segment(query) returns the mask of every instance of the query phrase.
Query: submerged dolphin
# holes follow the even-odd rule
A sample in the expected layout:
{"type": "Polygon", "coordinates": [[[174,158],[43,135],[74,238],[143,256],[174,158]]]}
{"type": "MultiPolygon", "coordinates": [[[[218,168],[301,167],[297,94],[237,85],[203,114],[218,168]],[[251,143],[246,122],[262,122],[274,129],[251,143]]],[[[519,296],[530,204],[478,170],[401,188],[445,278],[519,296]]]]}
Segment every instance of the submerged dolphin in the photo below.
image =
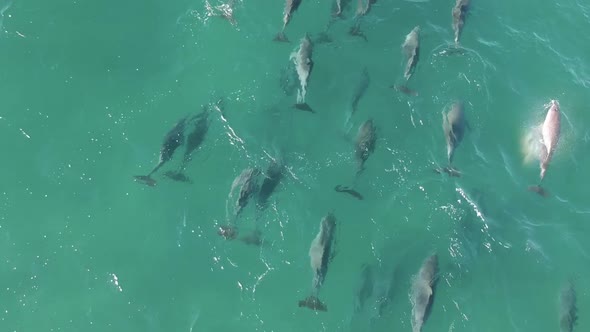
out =
{"type": "Polygon", "coordinates": [[[363,97],[370,83],[370,79],[367,67],[364,67],[362,71],[360,79],[354,91],[353,96],[351,103],[351,112],[350,117],[356,113],[360,99],[363,97]]]}
{"type": "Polygon", "coordinates": [[[156,182],[151,176],[153,174],[158,170],[166,163],[171,160],[174,153],[184,142],[184,131],[186,124],[187,117],[184,117],[178,121],[175,125],[166,135],[164,139],[160,150],[159,161],[149,174],[145,175],[134,176],[135,180],[143,183],[150,186],[155,186],[156,182]]]}
{"type": "Polygon", "coordinates": [[[560,310],[559,314],[560,326],[560,332],[572,332],[576,323],[577,317],[576,294],[572,283],[570,281],[562,290],[560,296],[560,310]]]}
{"type": "Polygon", "coordinates": [[[411,293],[412,315],[412,326],[413,332],[420,332],[425,321],[428,312],[432,302],[433,290],[436,283],[438,268],[438,256],[435,254],[426,259],[423,263],[418,274],[413,282],[411,293]]]}
{"type": "Polygon", "coordinates": [[[281,31],[277,35],[274,39],[275,41],[288,42],[288,39],[285,34],[284,31],[291,19],[293,13],[297,10],[301,3],[301,0],[286,0],[285,3],[283,15],[283,26],[281,31]]]}
{"type": "Polygon", "coordinates": [[[300,84],[300,88],[298,92],[296,108],[307,111],[314,112],[305,101],[308,83],[314,64],[312,58],[313,45],[307,33],[300,41],[299,49],[291,54],[290,58],[295,64],[300,84]]]}
{"type": "Polygon", "coordinates": [[[208,117],[210,110],[206,107],[204,107],[203,111],[191,118],[192,129],[186,138],[186,146],[183,159],[179,168],[177,171],[169,171],[164,174],[175,181],[188,182],[192,181],[183,173],[187,165],[192,159],[192,153],[202,145],[208,131],[209,125],[208,117]]]}
{"type": "MultiPolygon", "coordinates": [[[[542,134],[540,153],[539,157],[540,161],[540,181],[543,181],[550,162],[556,149],[560,136],[560,108],[557,100],[551,100],[546,116],[541,128],[541,136],[542,134]]],[[[536,192],[544,196],[546,195],[545,191],[540,185],[529,187],[529,190],[536,192]]]]}
{"type": "Polygon", "coordinates": [[[375,276],[376,271],[374,266],[367,264],[363,264],[361,268],[361,273],[359,281],[354,299],[354,312],[357,313],[363,310],[366,302],[370,299],[373,294],[374,290],[375,276]]]}
{"type": "Polygon", "coordinates": [[[306,307],[318,311],[327,311],[326,305],[321,302],[318,297],[319,292],[325,280],[326,275],[328,271],[328,266],[333,256],[333,247],[335,235],[336,219],[332,212],[330,213],[322,219],[320,225],[320,230],[312,242],[309,250],[310,264],[314,274],[312,285],[312,295],[303,300],[299,301],[299,307],[306,307]]]}
{"type": "Polygon", "coordinates": [[[273,160],[268,167],[264,175],[264,179],[262,183],[258,192],[257,208],[261,209],[265,209],[268,203],[268,200],[279,184],[283,176],[284,166],[280,160],[278,161],[273,160]]]}
{"type": "Polygon", "coordinates": [[[402,45],[403,52],[406,58],[407,58],[407,62],[404,74],[405,79],[408,80],[411,76],[418,62],[419,58],[419,39],[420,27],[416,26],[406,37],[404,42],[402,45]]]}
{"type": "Polygon", "coordinates": [[[455,44],[458,45],[460,36],[461,35],[465,20],[465,17],[469,7],[470,0],[457,0],[453,8],[452,13],[453,20],[452,24],[455,35],[455,44]]]}

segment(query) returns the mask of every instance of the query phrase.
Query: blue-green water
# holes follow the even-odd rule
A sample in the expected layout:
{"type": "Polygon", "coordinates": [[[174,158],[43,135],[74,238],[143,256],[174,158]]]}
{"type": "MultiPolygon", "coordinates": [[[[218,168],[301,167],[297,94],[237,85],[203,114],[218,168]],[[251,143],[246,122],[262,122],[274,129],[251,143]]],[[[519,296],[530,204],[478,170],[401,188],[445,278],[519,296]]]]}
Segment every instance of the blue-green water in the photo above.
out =
{"type": "Polygon", "coordinates": [[[0,145],[3,151],[0,196],[0,331],[411,331],[409,291],[412,279],[429,253],[439,253],[440,275],[431,314],[422,331],[559,331],[559,289],[572,278],[578,297],[579,319],[575,331],[588,331],[590,248],[588,170],[590,166],[587,91],[590,81],[590,5],[583,1],[473,1],[461,39],[464,55],[442,55],[452,42],[451,0],[418,2],[378,0],[360,24],[369,41],[348,35],[357,1],[351,1],[342,18],[329,28],[333,43],[315,45],[307,99],[317,114],[294,110],[295,94],[284,94],[280,79],[301,36],[322,32],[330,19],[331,1],[304,0],[285,31],[292,43],[271,42],[282,25],[283,1],[234,2],[235,26],[218,17],[209,17],[203,0],[148,1],[0,0],[0,145]],[[264,168],[282,151],[288,172],[262,214],[250,203],[236,222],[244,232],[259,227],[265,242],[259,247],[218,237],[216,227],[227,222],[228,195],[234,178],[246,167],[264,168]],[[132,175],[145,174],[156,164],[163,137],[179,118],[196,112],[219,95],[225,98],[224,114],[213,112],[208,135],[186,170],[194,184],[169,181],[161,173],[179,166],[183,149],[154,177],[159,184],[152,188],[133,182],[132,175]],[[562,113],[561,139],[544,183],[551,196],[543,198],[525,189],[539,180],[538,162],[526,163],[521,143],[529,128],[544,120],[544,104],[559,99],[562,113]],[[296,304],[310,294],[312,277],[308,251],[323,216],[333,210],[337,219],[336,253],[319,296],[329,311],[315,313],[296,304]],[[455,178],[432,173],[435,164],[445,165],[446,155],[441,113],[456,97],[467,101],[466,115],[471,126],[454,159],[463,176],[455,178]],[[352,141],[358,125],[372,117],[379,128],[377,146],[355,188],[366,197],[362,202],[332,190],[336,183],[351,184],[355,167],[352,141]],[[421,59],[408,85],[420,94],[411,98],[389,88],[402,82],[404,61],[400,46],[412,28],[421,25],[421,59]],[[363,263],[378,267],[376,292],[361,311],[353,310],[363,263]],[[348,129],[345,123],[353,92],[365,65],[371,82],[348,129]],[[374,301],[390,283],[389,304],[379,316],[374,301]]]}

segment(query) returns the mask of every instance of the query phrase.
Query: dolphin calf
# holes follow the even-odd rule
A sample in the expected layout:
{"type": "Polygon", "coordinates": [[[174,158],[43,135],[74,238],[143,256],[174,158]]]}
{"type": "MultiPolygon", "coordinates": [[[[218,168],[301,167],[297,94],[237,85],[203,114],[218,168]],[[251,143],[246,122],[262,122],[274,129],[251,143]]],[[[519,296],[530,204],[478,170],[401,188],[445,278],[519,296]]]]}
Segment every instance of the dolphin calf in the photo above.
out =
{"type": "Polygon", "coordinates": [[[455,36],[455,44],[458,45],[460,36],[461,35],[465,20],[465,17],[468,10],[470,0],[457,0],[452,10],[452,14],[453,20],[452,24],[455,36]]]}
{"type": "Polygon", "coordinates": [[[576,323],[577,317],[576,294],[572,283],[568,281],[568,283],[562,290],[560,294],[560,310],[559,314],[560,326],[560,332],[572,332],[576,323]]]}
{"type": "Polygon", "coordinates": [[[184,156],[179,168],[177,171],[169,171],[164,174],[175,181],[187,182],[190,183],[193,182],[183,173],[187,165],[192,159],[192,153],[202,145],[208,131],[209,126],[209,122],[208,120],[210,111],[208,107],[204,107],[203,111],[190,119],[192,125],[192,129],[187,136],[186,139],[184,156]]]}
{"type": "Polygon", "coordinates": [[[416,25],[412,30],[406,37],[404,42],[402,45],[402,49],[404,54],[407,59],[407,62],[404,74],[405,79],[409,80],[418,62],[419,58],[419,39],[420,27],[416,25]]]}
{"type": "Polygon", "coordinates": [[[425,321],[428,312],[432,303],[432,298],[437,278],[438,268],[438,256],[435,254],[426,259],[423,263],[419,271],[412,284],[411,294],[412,314],[412,328],[413,332],[420,332],[425,321]]]}
{"type": "Polygon", "coordinates": [[[294,62],[299,80],[300,84],[300,88],[298,92],[296,108],[310,112],[314,112],[305,101],[308,83],[314,64],[312,58],[313,45],[307,33],[300,41],[299,49],[290,55],[290,59],[294,62]]]}
{"type": "Polygon", "coordinates": [[[285,3],[283,14],[283,26],[281,32],[278,33],[274,39],[274,41],[288,42],[288,38],[286,36],[284,32],[285,29],[289,23],[293,14],[299,7],[301,3],[301,0],[286,0],[285,3]]]}
{"type": "MultiPolygon", "coordinates": [[[[560,108],[557,100],[551,100],[548,106],[548,110],[544,121],[541,128],[541,136],[542,134],[540,154],[539,156],[540,162],[540,182],[544,179],[550,162],[555,152],[560,136],[560,108]]],[[[539,193],[545,197],[546,193],[540,184],[536,186],[530,186],[529,190],[539,193]]]]}
{"type": "Polygon", "coordinates": [[[327,311],[327,306],[319,300],[318,296],[321,288],[325,280],[326,275],[328,271],[328,266],[334,254],[334,249],[333,247],[335,235],[336,219],[333,213],[330,213],[321,220],[319,232],[313,240],[311,244],[309,252],[311,267],[314,275],[312,285],[312,295],[303,300],[299,301],[299,307],[306,307],[318,311],[327,311]]]}
{"type": "Polygon", "coordinates": [[[358,108],[358,104],[360,100],[364,95],[370,83],[370,79],[367,67],[363,67],[361,74],[360,79],[354,90],[352,99],[351,104],[351,112],[350,117],[352,117],[356,112],[358,108]]]}
{"type": "Polygon", "coordinates": [[[150,186],[155,186],[156,182],[151,176],[153,174],[158,170],[166,163],[171,160],[174,153],[184,142],[184,131],[186,124],[187,117],[185,117],[178,121],[175,125],[166,135],[163,141],[160,151],[159,160],[158,164],[154,167],[150,173],[146,175],[142,175],[134,176],[135,180],[143,183],[150,186]]]}

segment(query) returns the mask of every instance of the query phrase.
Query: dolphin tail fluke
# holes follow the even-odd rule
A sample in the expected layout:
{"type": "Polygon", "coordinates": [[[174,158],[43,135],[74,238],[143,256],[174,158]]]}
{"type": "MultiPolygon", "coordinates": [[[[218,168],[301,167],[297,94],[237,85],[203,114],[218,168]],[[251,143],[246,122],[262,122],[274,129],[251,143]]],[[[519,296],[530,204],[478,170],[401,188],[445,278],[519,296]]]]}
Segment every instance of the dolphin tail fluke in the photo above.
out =
{"type": "Polygon", "coordinates": [[[363,196],[357,191],[349,187],[344,186],[340,185],[337,185],[334,189],[336,192],[345,193],[350,195],[355,198],[359,200],[363,200],[363,196]]]}
{"type": "Polygon", "coordinates": [[[548,196],[548,192],[543,188],[539,185],[533,185],[528,187],[528,190],[536,193],[543,197],[547,197],[548,196]]]}
{"type": "Polygon", "coordinates": [[[287,37],[283,31],[282,31],[278,33],[273,40],[273,41],[282,42],[286,42],[288,43],[289,41],[287,37]]]}
{"type": "Polygon", "coordinates": [[[295,108],[300,110],[309,112],[314,113],[316,112],[306,103],[304,102],[302,103],[296,103],[294,106],[295,108]]]}
{"type": "Polygon", "coordinates": [[[326,312],[327,310],[327,306],[319,300],[319,298],[313,295],[312,295],[307,298],[298,302],[299,307],[306,307],[313,310],[318,311],[322,311],[326,312]]]}
{"type": "Polygon", "coordinates": [[[136,176],[133,176],[136,182],[139,182],[149,186],[152,187],[156,185],[156,180],[155,180],[148,175],[140,175],[136,176]]]}

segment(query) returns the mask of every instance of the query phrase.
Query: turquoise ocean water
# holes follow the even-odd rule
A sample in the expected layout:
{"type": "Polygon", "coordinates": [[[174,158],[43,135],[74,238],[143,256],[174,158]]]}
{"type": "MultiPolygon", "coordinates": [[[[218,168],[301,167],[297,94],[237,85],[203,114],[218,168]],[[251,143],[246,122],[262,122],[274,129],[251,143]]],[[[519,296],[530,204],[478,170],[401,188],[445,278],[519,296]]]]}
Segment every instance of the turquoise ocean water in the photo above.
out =
{"type": "Polygon", "coordinates": [[[283,1],[234,1],[233,12],[236,24],[208,15],[205,0],[142,1],[30,0],[0,0],[0,141],[2,160],[0,199],[0,331],[411,331],[410,284],[427,255],[438,253],[440,270],[432,311],[422,331],[559,331],[559,292],[569,279],[575,284],[579,319],[574,331],[590,331],[590,247],[589,154],[590,3],[580,0],[550,1],[473,0],[461,40],[463,54],[445,54],[454,41],[451,20],[452,0],[408,1],[378,0],[360,23],[368,41],[348,35],[357,1],[345,7],[343,18],[330,25],[331,43],[315,43],[307,100],[316,114],[292,109],[296,96],[289,78],[289,57],[307,31],[314,39],[330,22],[331,1],[304,0],[285,31],[291,43],[272,42],[282,25],[283,1]],[[264,238],[261,247],[218,237],[217,226],[227,223],[232,182],[246,167],[264,168],[281,154],[288,171],[262,213],[249,203],[236,222],[243,233],[258,228],[264,238]],[[157,162],[163,138],[179,119],[220,98],[224,99],[223,113],[213,111],[206,139],[185,170],[193,184],[174,182],[161,175],[181,163],[183,148],[154,177],[159,184],[152,188],[133,181],[132,175],[147,174],[157,162]],[[530,129],[545,118],[544,104],[557,98],[562,110],[561,139],[544,183],[550,195],[545,199],[525,189],[539,180],[538,161],[526,162],[522,143],[530,129]],[[298,307],[297,302],[310,294],[312,277],[308,250],[323,217],[332,210],[337,218],[335,253],[319,297],[329,307],[326,313],[298,307]],[[464,100],[470,129],[456,152],[455,164],[463,174],[459,178],[433,173],[432,168],[447,161],[441,114],[456,99],[464,100]],[[353,139],[359,124],[372,117],[379,129],[376,147],[355,187],[365,198],[361,201],[333,191],[335,184],[351,184],[355,170],[353,139]],[[406,35],[415,25],[421,25],[420,61],[408,85],[419,94],[413,98],[389,88],[403,81],[404,58],[400,49],[406,35]],[[351,98],[365,66],[371,83],[347,126],[351,98]],[[373,267],[372,295],[358,308],[363,263],[373,267]],[[380,313],[376,308],[379,296],[389,298],[380,313]]]}

